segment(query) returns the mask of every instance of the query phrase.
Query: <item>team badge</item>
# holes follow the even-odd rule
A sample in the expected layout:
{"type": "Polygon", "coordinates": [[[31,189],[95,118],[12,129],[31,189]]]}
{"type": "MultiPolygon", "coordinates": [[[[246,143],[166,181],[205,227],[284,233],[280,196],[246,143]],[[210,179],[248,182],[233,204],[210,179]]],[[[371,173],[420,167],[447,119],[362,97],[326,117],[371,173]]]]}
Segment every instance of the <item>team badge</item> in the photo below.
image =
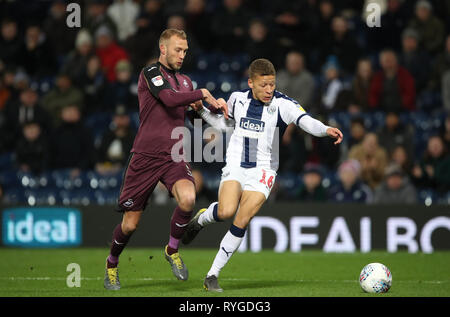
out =
{"type": "Polygon", "coordinates": [[[157,76],[156,76],[151,79],[152,83],[156,86],[162,86],[164,82],[162,77],[163,76],[159,75],[157,76]]]}
{"type": "Polygon", "coordinates": [[[267,109],[267,113],[271,115],[271,114],[275,113],[276,109],[277,108],[273,105],[270,105],[267,109]]]}
{"type": "Polygon", "coordinates": [[[185,78],[183,81],[183,85],[187,88],[189,88],[189,86],[185,78]]]}
{"type": "Polygon", "coordinates": [[[129,208],[133,206],[134,204],[134,203],[133,199],[128,199],[127,201],[122,204],[127,208],[129,208]]]}

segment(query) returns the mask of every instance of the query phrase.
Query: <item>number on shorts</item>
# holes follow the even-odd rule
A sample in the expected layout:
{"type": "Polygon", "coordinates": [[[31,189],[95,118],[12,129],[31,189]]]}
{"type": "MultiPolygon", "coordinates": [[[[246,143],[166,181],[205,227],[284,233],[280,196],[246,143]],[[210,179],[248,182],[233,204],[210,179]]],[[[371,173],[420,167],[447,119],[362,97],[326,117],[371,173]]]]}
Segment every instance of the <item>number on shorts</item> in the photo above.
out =
{"type": "Polygon", "coordinates": [[[270,176],[267,181],[267,184],[266,181],[266,170],[263,169],[262,172],[263,172],[262,177],[259,182],[264,184],[268,186],[269,190],[272,187],[273,183],[274,176],[270,176]]]}

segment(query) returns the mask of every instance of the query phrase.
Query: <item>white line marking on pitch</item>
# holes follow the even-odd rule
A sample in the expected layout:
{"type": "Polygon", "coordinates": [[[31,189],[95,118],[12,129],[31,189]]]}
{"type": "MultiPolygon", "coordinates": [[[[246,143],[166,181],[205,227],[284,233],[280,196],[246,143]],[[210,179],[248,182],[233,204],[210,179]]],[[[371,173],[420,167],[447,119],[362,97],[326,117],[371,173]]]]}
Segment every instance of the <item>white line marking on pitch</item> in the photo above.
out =
{"type": "MultiPolygon", "coordinates": [[[[0,280],[12,280],[10,281],[19,280],[33,280],[38,281],[61,280],[66,280],[66,277],[0,277],[0,280]]],[[[358,280],[301,280],[293,280],[291,281],[302,283],[319,283],[328,282],[333,283],[337,282],[352,283],[358,283],[358,280]]],[[[416,280],[402,280],[398,281],[395,281],[395,283],[415,283],[438,284],[449,283],[450,280],[429,280],[431,281],[423,280],[422,281],[416,280]]],[[[122,278],[122,280],[145,281],[175,281],[171,278],[153,278],[149,277],[147,278],[122,278]]],[[[226,281],[254,281],[254,279],[234,278],[221,278],[221,280],[226,281]]],[[[82,277],[81,280],[91,281],[92,280],[103,280],[103,277],[82,277]]]]}

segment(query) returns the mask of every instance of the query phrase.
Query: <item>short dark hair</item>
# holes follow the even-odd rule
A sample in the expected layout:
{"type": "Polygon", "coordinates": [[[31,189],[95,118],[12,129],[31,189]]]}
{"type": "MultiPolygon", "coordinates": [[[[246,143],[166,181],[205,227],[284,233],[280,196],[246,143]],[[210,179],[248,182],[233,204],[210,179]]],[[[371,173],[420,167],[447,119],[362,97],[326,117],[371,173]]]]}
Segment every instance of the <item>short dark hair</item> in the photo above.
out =
{"type": "Polygon", "coordinates": [[[271,75],[275,76],[276,74],[275,68],[274,65],[267,59],[262,58],[254,60],[250,65],[249,68],[249,76],[250,78],[254,78],[257,76],[266,76],[271,75]]]}

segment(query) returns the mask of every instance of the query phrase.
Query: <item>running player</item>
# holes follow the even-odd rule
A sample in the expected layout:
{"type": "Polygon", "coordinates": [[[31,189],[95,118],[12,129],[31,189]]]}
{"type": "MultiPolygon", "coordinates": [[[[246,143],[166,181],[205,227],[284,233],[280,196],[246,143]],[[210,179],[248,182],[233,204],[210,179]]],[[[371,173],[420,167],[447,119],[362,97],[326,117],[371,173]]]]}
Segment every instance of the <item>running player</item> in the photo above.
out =
{"type": "Polygon", "coordinates": [[[182,66],[188,47],[186,35],[184,31],[168,29],[161,33],[159,43],[160,55],[157,63],[143,68],[139,77],[138,84],[139,114],[140,124],[126,168],[118,202],[119,210],[124,213],[121,223],[114,229],[110,253],[106,261],[106,269],[104,283],[104,288],[115,290],[120,289],[120,283],[118,273],[119,256],[127,244],[131,236],[137,227],[150,195],[159,181],[165,185],[169,192],[176,200],[178,204],[174,211],[171,219],[169,240],[164,252],[166,260],[170,263],[174,275],[180,280],[188,280],[188,271],[178,252],[179,242],[191,217],[195,201],[195,189],[194,182],[189,165],[184,162],[174,162],[171,157],[171,148],[178,140],[171,139],[172,130],[177,127],[184,126],[185,112],[190,103],[201,100],[205,101],[215,108],[221,109],[227,117],[227,107],[224,100],[218,101],[205,89],[194,90],[190,78],[178,72],[182,66]]]}
{"type": "Polygon", "coordinates": [[[212,203],[208,208],[200,210],[190,222],[182,240],[184,244],[190,243],[202,228],[212,223],[218,222],[235,216],[232,225],[222,240],[218,252],[204,281],[204,288],[209,291],[222,292],[218,279],[219,273],[240,245],[250,220],[255,216],[268,197],[274,183],[278,166],[278,152],[276,144],[290,123],[294,123],[308,133],[318,137],[328,136],[336,139],[335,144],[341,143],[343,136],[339,129],[327,126],[308,115],[298,102],[275,90],[275,81],[276,75],[275,68],[268,59],[257,59],[250,64],[248,84],[250,89],[245,91],[232,93],[228,101],[229,115],[228,121],[224,116],[215,114],[204,108],[201,101],[191,105],[210,125],[223,131],[233,130],[226,154],[226,164],[223,169],[217,202],[212,203]]]}

